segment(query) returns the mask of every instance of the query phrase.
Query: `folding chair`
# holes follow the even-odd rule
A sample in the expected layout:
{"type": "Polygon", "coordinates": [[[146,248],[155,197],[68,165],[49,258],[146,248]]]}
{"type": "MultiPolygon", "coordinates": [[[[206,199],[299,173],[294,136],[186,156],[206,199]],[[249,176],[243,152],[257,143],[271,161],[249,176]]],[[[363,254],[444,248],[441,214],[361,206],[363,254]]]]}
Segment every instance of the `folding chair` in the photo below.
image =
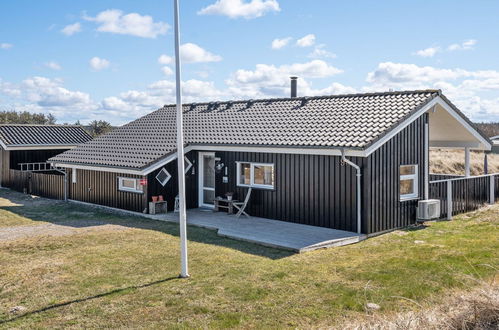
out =
{"type": "Polygon", "coordinates": [[[233,207],[237,209],[238,211],[236,215],[237,219],[238,218],[243,214],[249,217],[249,215],[244,211],[247,205],[251,195],[252,189],[253,188],[249,188],[245,198],[244,202],[235,202],[233,203],[233,207]]]}

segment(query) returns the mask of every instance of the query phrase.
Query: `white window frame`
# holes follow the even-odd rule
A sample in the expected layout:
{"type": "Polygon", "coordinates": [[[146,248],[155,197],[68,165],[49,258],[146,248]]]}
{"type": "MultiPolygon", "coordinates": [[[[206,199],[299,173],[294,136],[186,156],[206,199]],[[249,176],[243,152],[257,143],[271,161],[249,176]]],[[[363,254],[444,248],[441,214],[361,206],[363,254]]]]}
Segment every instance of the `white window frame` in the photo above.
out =
{"type": "Polygon", "coordinates": [[[267,189],[271,190],[275,189],[275,167],[273,163],[258,163],[243,161],[238,161],[236,162],[236,166],[237,172],[236,185],[240,187],[248,187],[260,189],[267,189]],[[255,166],[268,166],[272,167],[273,178],[273,185],[269,185],[255,184],[254,181],[254,170],[255,166]],[[241,169],[241,164],[249,164],[250,166],[250,184],[244,184],[240,183],[241,169]]]}
{"type": "Polygon", "coordinates": [[[120,191],[138,193],[143,193],[142,186],[143,185],[140,185],[139,179],[135,178],[125,177],[118,177],[118,190],[120,191]],[[123,181],[125,180],[129,180],[134,182],[134,188],[130,188],[123,185],[123,181]]]}
{"type": "Polygon", "coordinates": [[[416,164],[402,164],[399,168],[399,172],[400,174],[400,168],[404,166],[413,166],[415,170],[414,174],[404,175],[399,175],[399,187],[402,180],[412,180],[414,189],[413,193],[409,194],[404,194],[403,196],[400,192],[400,201],[405,201],[410,200],[419,199],[419,166],[416,164]]]}
{"type": "Polygon", "coordinates": [[[163,167],[158,173],[155,178],[163,187],[166,185],[171,178],[172,177],[170,173],[163,167]],[[167,176],[167,178],[162,183],[158,178],[158,177],[163,171],[167,176]]]}

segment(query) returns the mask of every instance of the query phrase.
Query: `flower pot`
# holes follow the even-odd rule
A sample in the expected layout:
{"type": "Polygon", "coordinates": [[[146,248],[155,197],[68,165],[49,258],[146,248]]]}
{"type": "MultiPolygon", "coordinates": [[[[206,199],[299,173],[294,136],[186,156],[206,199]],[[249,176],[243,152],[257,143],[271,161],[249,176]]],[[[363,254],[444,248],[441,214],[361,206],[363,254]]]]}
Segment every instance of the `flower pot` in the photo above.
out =
{"type": "Polygon", "coordinates": [[[157,202],[158,200],[158,196],[152,196],[152,200],[153,202],[157,202]]]}
{"type": "Polygon", "coordinates": [[[232,197],[234,196],[230,195],[227,195],[229,196],[226,196],[228,201],[232,201],[232,197]]]}
{"type": "Polygon", "coordinates": [[[159,195],[158,197],[158,201],[162,202],[163,201],[164,201],[163,195],[159,195]]]}

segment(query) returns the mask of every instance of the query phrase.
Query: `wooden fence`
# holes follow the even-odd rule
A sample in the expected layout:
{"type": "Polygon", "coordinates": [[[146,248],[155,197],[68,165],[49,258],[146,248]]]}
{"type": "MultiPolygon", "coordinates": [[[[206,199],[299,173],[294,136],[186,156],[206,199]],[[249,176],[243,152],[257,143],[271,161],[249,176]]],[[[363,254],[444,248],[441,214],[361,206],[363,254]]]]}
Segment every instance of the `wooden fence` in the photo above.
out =
{"type": "Polygon", "coordinates": [[[48,198],[57,199],[64,199],[64,175],[59,174],[37,173],[10,169],[9,172],[9,176],[8,181],[4,183],[5,186],[17,191],[48,198]]]}
{"type": "Polygon", "coordinates": [[[451,219],[453,215],[459,214],[475,210],[488,203],[493,203],[499,200],[499,174],[492,174],[480,176],[449,178],[430,182],[430,199],[437,199],[441,201],[441,217],[451,219]]]}

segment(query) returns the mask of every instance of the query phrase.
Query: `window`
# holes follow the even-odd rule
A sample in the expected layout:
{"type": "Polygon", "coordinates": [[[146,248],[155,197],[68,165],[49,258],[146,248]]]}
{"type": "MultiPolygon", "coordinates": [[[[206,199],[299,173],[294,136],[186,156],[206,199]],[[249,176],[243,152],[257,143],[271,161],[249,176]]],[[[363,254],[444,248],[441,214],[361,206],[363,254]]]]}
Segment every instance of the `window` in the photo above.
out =
{"type": "Polygon", "coordinates": [[[120,191],[132,192],[139,193],[143,193],[142,188],[138,179],[132,178],[118,177],[118,186],[120,191]]]}
{"type": "Polygon", "coordinates": [[[171,176],[169,172],[164,168],[162,168],[160,172],[156,175],[156,180],[163,186],[165,186],[168,181],[170,180],[171,176]]]}
{"type": "Polygon", "coordinates": [[[401,165],[400,168],[400,200],[404,200],[415,199],[419,197],[418,190],[418,165],[401,165]]]}
{"type": "Polygon", "coordinates": [[[272,189],[274,188],[274,164],[253,163],[243,162],[237,162],[237,185],[239,186],[272,189]]]}

